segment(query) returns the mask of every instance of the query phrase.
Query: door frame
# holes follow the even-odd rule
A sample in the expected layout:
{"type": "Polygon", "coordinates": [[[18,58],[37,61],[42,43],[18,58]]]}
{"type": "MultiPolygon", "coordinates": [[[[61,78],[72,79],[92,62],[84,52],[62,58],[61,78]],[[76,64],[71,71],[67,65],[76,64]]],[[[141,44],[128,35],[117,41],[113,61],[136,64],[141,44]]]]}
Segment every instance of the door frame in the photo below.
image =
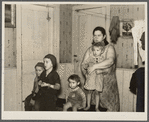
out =
{"type": "MultiPolygon", "coordinates": [[[[23,96],[22,92],[23,88],[22,83],[22,33],[21,31],[22,27],[21,23],[22,25],[22,4],[16,4],[16,51],[17,49],[16,58],[17,75],[16,77],[17,81],[16,82],[16,107],[17,105],[16,111],[22,111],[23,109],[23,96]]],[[[56,44],[60,45],[59,44],[59,5],[55,4],[56,5],[52,4],[49,4],[48,7],[52,7],[53,9],[53,31],[54,29],[53,34],[53,40],[56,42],[52,44],[53,46],[53,55],[54,53],[57,57],[58,55],[58,61],[59,59],[59,51],[58,53],[59,49],[57,52],[57,48],[58,46],[56,44]]],[[[28,3],[26,4],[32,5],[36,5],[44,7],[47,7],[47,5],[39,4],[32,4],[28,3]]]]}
{"type": "MultiPolygon", "coordinates": [[[[73,47],[72,52],[72,62],[74,62],[74,66],[75,65],[75,61],[79,62],[78,61],[78,60],[81,60],[77,58],[77,54],[80,53],[76,51],[78,51],[78,33],[77,35],[78,29],[78,20],[80,13],[79,15],[77,11],[79,10],[82,10],[96,8],[102,8],[102,6],[105,10],[104,16],[103,14],[101,15],[97,15],[96,13],[96,17],[97,16],[105,17],[105,22],[106,20],[105,24],[106,22],[105,28],[107,36],[107,39],[109,42],[110,43],[109,29],[110,25],[111,18],[110,17],[110,3],[109,5],[101,4],[97,5],[96,3],[96,5],[94,4],[90,5],[88,4],[85,4],[81,5],[77,5],[73,6],[72,11],[72,34],[73,32],[72,37],[72,46],[73,44],[72,49],[73,47]]],[[[77,69],[79,69],[75,67],[79,67],[77,65],[75,66],[74,67],[74,72],[77,73],[77,69]]],[[[86,12],[90,14],[92,13],[86,12]]]]}

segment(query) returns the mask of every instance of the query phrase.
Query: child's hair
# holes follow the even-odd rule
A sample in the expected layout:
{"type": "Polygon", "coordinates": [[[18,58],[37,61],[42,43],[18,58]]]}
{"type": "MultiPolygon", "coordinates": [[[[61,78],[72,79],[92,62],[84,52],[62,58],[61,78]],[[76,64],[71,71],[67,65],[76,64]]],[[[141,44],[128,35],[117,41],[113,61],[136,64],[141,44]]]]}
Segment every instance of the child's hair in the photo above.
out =
{"type": "Polygon", "coordinates": [[[105,46],[104,42],[96,42],[98,43],[93,43],[92,45],[92,49],[93,51],[93,47],[102,47],[103,50],[105,46]]]}
{"type": "Polygon", "coordinates": [[[82,82],[80,81],[80,77],[78,75],[74,74],[72,75],[68,78],[68,83],[70,79],[73,80],[74,80],[78,83],[82,82]]]}
{"type": "Polygon", "coordinates": [[[43,67],[41,68],[45,69],[44,64],[45,63],[39,62],[35,65],[35,69],[38,65],[38,67],[43,67]]]}
{"type": "Polygon", "coordinates": [[[50,59],[53,65],[53,70],[56,70],[57,66],[57,61],[55,56],[51,54],[47,54],[44,58],[46,58],[50,59]]]}

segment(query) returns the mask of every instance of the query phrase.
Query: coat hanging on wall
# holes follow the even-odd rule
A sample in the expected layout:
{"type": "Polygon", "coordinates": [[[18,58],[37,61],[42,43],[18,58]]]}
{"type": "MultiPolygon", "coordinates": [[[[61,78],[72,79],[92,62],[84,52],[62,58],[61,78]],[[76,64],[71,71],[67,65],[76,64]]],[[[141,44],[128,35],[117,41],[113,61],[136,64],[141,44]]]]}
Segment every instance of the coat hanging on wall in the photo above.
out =
{"type": "Polygon", "coordinates": [[[120,35],[120,21],[118,16],[113,16],[110,26],[109,31],[111,38],[111,42],[116,43],[118,38],[120,35]]]}

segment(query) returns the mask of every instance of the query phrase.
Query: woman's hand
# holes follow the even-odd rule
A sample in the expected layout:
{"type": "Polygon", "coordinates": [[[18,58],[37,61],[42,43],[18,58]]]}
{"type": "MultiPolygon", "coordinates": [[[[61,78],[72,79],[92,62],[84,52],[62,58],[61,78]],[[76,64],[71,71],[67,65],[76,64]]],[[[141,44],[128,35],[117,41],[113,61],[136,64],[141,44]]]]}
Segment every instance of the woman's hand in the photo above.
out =
{"type": "Polygon", "coordinates": [[[87,70],[89,75],[91,73],[96,69],[95,66],[95,65],[94,65],[90,67],[89,66],[87,70]]]}
{"type": "Polygon", "coordinates": [[[31,105],[34,105],[35,104],[35,100],[31,99],[30,102],[31,105]]]}
{"type": "Polygon", "coordinates": [[[44,82],[42,82],[41,85],[41,87],[45,87],[50,85],[44,82]]]}

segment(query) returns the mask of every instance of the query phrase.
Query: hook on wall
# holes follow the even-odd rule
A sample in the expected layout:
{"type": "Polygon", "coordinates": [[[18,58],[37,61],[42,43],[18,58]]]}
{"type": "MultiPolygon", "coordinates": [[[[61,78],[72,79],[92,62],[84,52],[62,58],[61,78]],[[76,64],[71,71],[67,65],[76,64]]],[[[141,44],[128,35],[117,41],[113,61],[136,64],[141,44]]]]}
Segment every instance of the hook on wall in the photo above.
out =
{"type": "Polygon", "coordinates": [[[47,18],[46,18],[49,22],[51,18],[51,16],[50,18],[49,13],[48,11],[47,18]]]}
{"type": "Polygon", "coordinates": [[[46,18],[48,21],[49,22],[51,18],[49,15],[49,10],[48,3],[46,7],[48,8],[47,18],[46,18]]]}

